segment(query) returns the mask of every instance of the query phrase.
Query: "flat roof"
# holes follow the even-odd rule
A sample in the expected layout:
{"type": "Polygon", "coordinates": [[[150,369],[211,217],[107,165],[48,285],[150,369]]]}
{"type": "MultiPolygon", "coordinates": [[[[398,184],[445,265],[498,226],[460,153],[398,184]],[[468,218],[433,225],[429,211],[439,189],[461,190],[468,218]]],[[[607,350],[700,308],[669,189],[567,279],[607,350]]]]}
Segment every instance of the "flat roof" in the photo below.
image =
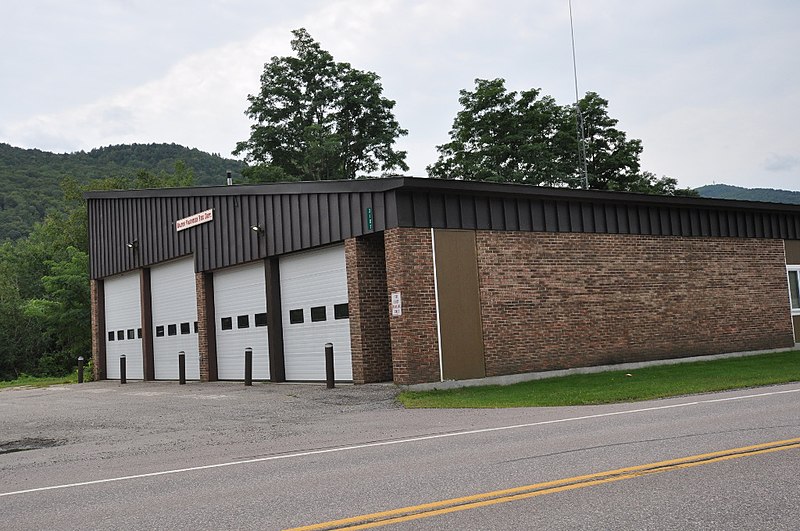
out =
{"type": "Polygon", "coordinates": [[[590,190],[534,186],[526,184],[394,176],[389,177],[351,180],[307,181],[196,187],[97,191],[85,192],[84,197],[88,199],[227,196],[246,195],[283,195],[404,191],[415,192],[430,192],[448,194],[470,194],[500,197],[535,198],[557,200],[579,200],[591,202],[595,201],[658,206],[717,208],[800,213],[800,205],[767,202],[695,197],[658,195],[633,192],[590,190]]]}

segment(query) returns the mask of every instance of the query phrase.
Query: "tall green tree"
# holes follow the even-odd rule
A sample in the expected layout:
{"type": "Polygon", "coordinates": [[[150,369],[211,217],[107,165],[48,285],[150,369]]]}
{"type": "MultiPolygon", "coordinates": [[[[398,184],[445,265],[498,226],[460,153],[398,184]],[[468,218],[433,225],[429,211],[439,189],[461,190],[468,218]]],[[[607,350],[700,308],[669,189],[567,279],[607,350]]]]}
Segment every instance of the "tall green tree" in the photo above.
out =
{"type": "MultiPolygon", "coordinates": [[[[522,183],[545,186],[581,187],[583,183],[582,165],[579,156],[579,139],[574,105],[559,106],[551,96],[542,95],[539,89],[516,92],[507,90],[503,79],[486,80],[475,79],[475,90],[461,90],[459,99],[462,109],[457,114],[450,132],[450,142],[436,147],[440,158],[426,169],[431,177],[522,183]]],[[[586,154],[588,184],[591,189],[642,192],[646,193],[694,195],[692,191],[677,189],[677,180],[641,171],[640,162],[642,143],[637,139],[628,139],[625,132],[617,128],[618,121],[608,115],[608,101],[590,91],[578,103],[584,124],[584,146],[586,154]]]]}
{"type": "Polygon", "coordinates": [[[575,134],[562,131],[564,110],[549,96],[540,97],[540,90],[534,89],[519,93],[507,90],[503,79],[485,80],[477,79],[475,91],[461,90],[459,99],[462,109],[457,114],[450,132],[451,142],[437,147],[440,154],[439,160],[428,168],[428,173],[433,177],[523,183],[537,185],[559,185],[566,179],[571,168],[565,167],[561,152],[575,134]]]}
{"type": "Polygon", "coordinates": [[[42,331],[42,336],[46,345],[46,351],[41,352],[37,365],[37,372],[44,374],[62,374],[70,371],[78,356],[88,357],[91,348],[90,321],[90,301],[88,267],[88,253],[68,246],[65,259],[59,260],[51,260],[47,261],[48,274],[42,277],[43,292],[42,297],[28,300],[22,305],[23,313],[27,318],[35,320],[42,331]]]}
{"type": "Polygon", "coordinates": [[[20,374],[34,372],[41,353],[46,347],[41,323],[24,313],[24,299],[20,291],[25,287],[13,266],[19,261],[10,259],[14,253],[13,243],[8,242],[0,245],[0,380],[17,378],[20,374]]]}
{"type": "MultiPolygon", "coordinates": [[[[584,128],[584,141],[587,163],[587,174],[589,187],[593,189],[606,190],[631,191],[640,180],[640,156],[643,149],[640,139],[628,139],[626,133],[617,128],[618,121],[608,115],[608,101],[593,92],[588,92],[578,103],[583,118],[584,128]]],[[[562,124],[562,131],[571,132],[574,140],[568,147],[572,149],[572,157],[578,163],[574,166],[581,167],[575,155],[577,151],[577,141],[574,106],[570,106],[564,109],[566,118],[562,124]],[[572,109],[571,113],[565,109],[572,109]]],[[[578,187],[582,179],[582,174],[578,171],[570,175],[569,184],[578,187]]],[[[571,155],[569,151],[560,155],[567,157],[571,155]]]]}
{"type": "Polygon", "coordinates": [[[179,160],[171,172],[138,170],[135,175],[93,180],[84,185],[69,176],[62,181],[63,198],[59,208],[49,212],[42,222],[35,224],[28,237],[0,245],[0,379],[14,378],[22,373],[41,375],[62,375],[74,367],[78,356],[88,357],[91,343],[87,227],[87,212],[83,192],[91,190],[101,190],[190,186],[194,181],[194,172],[179,160]]]}
{"type": "Polygon", "coordinates": [[[264,66],[259,93],[248,96],[249,105],[245,114],[254,121],[249,139],[238,143],[232,154],[243,155],[250,166],[242,173],[249,181],[353,179],[360,174],[408,169],[405,162],[406,152],[393,149],[397,138],[408,133],[399,126],[393,114],[395,102],[383,97],[379,78],[375,73],[358,70],[347,63],[336,62],[304,29],[293,30],[292,48],[294,56],[274,57],[264,66]]]}

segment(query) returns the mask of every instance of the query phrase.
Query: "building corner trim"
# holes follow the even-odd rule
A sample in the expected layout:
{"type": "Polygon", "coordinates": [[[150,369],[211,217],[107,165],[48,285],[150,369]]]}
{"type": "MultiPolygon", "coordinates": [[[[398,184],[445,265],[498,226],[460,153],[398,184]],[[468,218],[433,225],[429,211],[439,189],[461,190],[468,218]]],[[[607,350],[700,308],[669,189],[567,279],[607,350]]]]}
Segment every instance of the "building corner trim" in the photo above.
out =
{"type": "Polygon", "coordinates": [[[439,365],[439,371],[440,381],[444,381],[443,369],[442,346],[441,321],[440,314],[440,307],[438,283],[437,277],[436,258],[435,229],[431,228],[432,265],[433,269],[434,294],[436,313],[437,342],[439,365]]]}

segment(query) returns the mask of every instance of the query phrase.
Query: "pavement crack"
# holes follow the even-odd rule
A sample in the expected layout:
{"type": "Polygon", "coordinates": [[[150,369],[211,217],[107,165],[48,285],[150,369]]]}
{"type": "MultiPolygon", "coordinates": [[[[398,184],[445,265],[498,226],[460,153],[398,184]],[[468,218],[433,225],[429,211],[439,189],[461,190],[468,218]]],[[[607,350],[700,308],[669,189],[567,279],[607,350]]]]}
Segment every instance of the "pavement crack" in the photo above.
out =
{"type": "Polygon", "coordinates": [[[49,448],[65,444],[65,440],[45,438],[25,438],[21,439],[11,441],[0,442],[0,455],[10,453],[49,448]]]}
{"type": "Polygon", "coordinates": [[[742,428],[681,435],[677,436],[648,439],[644,439],[599,445],[566,450],[500,461],[496,462],[497,464],[512,463],[571,454],[588,451],[640,444],[644,444],[674,440],[678,440],[715,435],[746,432],[754,432],[768,429],[789,428],[799,428],[800,424],[767,426],[751,428],[742,428]]]}

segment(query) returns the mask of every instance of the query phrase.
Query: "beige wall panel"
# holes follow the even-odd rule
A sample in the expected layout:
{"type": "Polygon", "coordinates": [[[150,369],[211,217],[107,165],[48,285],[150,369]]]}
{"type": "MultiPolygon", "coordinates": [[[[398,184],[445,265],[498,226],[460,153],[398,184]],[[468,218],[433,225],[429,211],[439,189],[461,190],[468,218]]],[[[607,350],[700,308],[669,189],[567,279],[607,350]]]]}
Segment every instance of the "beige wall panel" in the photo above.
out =
{"type": "Polygon", "coordinates": [[[800,240],[784,240],[786,260],[786,265],[800,265],[800,240]]]}
{"type": "Polygon", "coordinates": [[[480,293],[478,279],[477,258],[474,231],[452,230],[434,230],[435,256],[441,338],[443,380],[481,378],[485,376],[485,365],[480,307],[480,293]]]}

